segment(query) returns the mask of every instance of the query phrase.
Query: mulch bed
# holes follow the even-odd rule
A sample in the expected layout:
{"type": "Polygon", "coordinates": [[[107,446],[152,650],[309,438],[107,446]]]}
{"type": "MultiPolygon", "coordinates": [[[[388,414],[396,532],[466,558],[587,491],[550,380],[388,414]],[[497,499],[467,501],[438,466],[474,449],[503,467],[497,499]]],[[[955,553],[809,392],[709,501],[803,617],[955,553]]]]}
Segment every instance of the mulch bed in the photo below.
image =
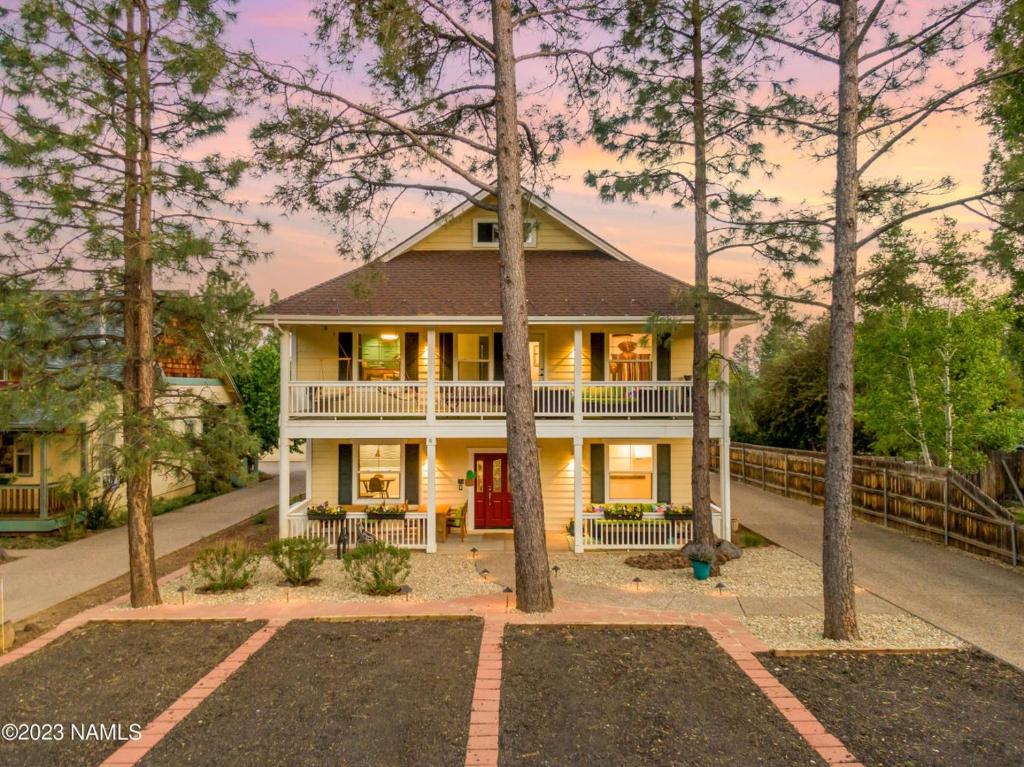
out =
{"type": "Polygon", "coordinates": [[[334,622],[322,621],[292,621],[159,743],[142,762],[146,765],[286,765],[293,767],[300,765],[464,765],[471,705],[483,622],[477,619],[334,622]]]}
{"type": "Polygon", "coordinates": [[[509,626],[505,635],[501,716],[500,765],[698,765],[702,767],[748,765],[820,765],[825,764],[768,700],[704,630],[690,627],[509,626]]]}
{"type": "Polygon", "coordinates": [[[867,765],[894,766],[1024,765],[1024,673],[975,650],[950,653],[897,655],[835,654],[761,659],[764,663],[854,755],[867,765]]]}
{"type": "Polygon", "coordinates": [[[691,569],[691,562],[688,556],[685,557],[677,550],[631,556],[624,561],[626,565],[640,569],[649,570],[691,569]]]}
{"type": "Polygon", "coordinates": [[[0,761],[5,767],[51,765],[86,765],[93,767],[120,747],[123,741],[107,739],[82,739],[73,737],[71,724],[120,725],[126,739],[130,724],[145,726],[258,629],[262,622],[220,621],[184,621],[142,622],[92,622],[0,670],[0,723],[63,724],[63,738],[58,740],[56,730],[51,730],[49,741],[9,741],[0,743],[0,761]]]}

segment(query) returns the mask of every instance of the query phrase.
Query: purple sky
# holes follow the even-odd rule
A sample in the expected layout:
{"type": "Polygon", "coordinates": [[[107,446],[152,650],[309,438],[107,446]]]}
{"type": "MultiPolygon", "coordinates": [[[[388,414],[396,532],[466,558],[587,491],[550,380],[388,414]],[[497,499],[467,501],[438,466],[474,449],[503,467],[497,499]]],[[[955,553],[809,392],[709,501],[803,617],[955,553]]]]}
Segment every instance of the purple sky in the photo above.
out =
{"type": "MultiPolygon", "coordinates": [[[[567,149],[560,171],[569,179],[556,184],[551,203],[637,259],[678,278],[692,280],[692,217],[689,212],[670,209],[667,200],[653,200],[640,205],[602,204],[582,181],[584,172],[613,166],[613,159],[590,144],[567,149]]],[[[273,288],[284,296],[330,278],[355,266],[335,253],[335,233],[309,213],[282,217],[273,207],[253,205],[253,213],[272,221],[273,231],[260,242],[275,253],[270,261],[251,268],[250,281],[261,300],[273,288]]],[[[907,178],[933,178],[949,174],[960,181],[962,190],[977,190],[988,151],[986,130],[974,120],[940,115],[916,133],[916,140],[892,155],[883,171],[885,176],[900,175],[907,178]]],[[[231,33],[231,44],[247,48],[250,40],[265,57],[279,61],[298,61],[305,55],[312,25],[306,13],[307,4],[299,0],[289,3],[248,0],[238,6],[238,20],[231,33]]],[[[821,201],[830,184],[833,166],[807,159],[785,145],[769,144],[769,158],[783,167],[773,178],[763,181],[762,188],[790,203],[821,201]]],[[[710,264],[712,277],[755,276],[760,265],[751,256],[737,252],[715,256],[710,264]]],[[[395,243],[428,222],[425,205],[420,215],[401,212],[393,218],[386,245],[395,243]]],[[[789,67],[806,89],[825,86],[822,65],[795,59],[789,67]]],[[[228,135],[228,150],[245,151],[248,124],[239,121],[228,135]]],[[[252,180],[243,191],[247,199],[262,203],[270,190],[270,180],[252,180]]],[[[964,226],[979,227],[978,221],[964,219],[964,226]]]]}

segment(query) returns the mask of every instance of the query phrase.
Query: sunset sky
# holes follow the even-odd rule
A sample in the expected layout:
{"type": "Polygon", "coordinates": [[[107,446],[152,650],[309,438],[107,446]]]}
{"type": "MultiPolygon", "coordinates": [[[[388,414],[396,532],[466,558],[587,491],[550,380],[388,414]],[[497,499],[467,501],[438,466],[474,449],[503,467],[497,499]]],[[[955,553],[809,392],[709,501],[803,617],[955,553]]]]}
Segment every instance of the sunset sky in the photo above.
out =
{"type": "MultiPolygon", "coordinates": [[[[614,159],[590,144],[567,149],[560,171],[568,179],[557,183],[550,202],[635,258],[679,278],[692,281],[692,217],[690,212],[670,209],[667,199],[656,199],[637,205],[599,203],[595,192],[582,183],[584,172],[611,167],[614,159]]],[[[274,253],[272,260],[251,268],[251,283],[261,300],[274,288],[284,296],[334,276],[356,265],[335,253],[336,234],[309,213],[283,217],[271,206],[253,207],[253,213],[272,221],[273,231],[260,242],[274,253]]],[[[979,189],[988,150],[986,129],[975,120],[941,115],[916,132],[916,140],[891,156],[882,172],[887,176],[900,175],[907,178],[934,178],[949,175],[961,182],[961,192],[979,189]]],[[[247,0],[238,7],[238,21],[231,30],[230,43],[239,48],[253,45],[266,57],[279,61],[299,61],[307,52],[312,25],[303,2],[282,3],[265,0],[247,0]]],[[[764,187],[767,192],[781,196],[785,202],[820,201],[831,185],[833,166],[828,162],[817,163],[780,144],[769,144],[771,160],[783,167],[764,187]]],[[[711,264],[712,277],[730,278],[756,275],[759,265],[751,256],[735,252],[714,257],[711,264]]],[[[789,66],[803,87],[809,90],[828,86],[829,68],[820,63],[793,59],[789,66]]],[[[393,244],[428,222],[427,205],[417,213],[401,212],[392,219],[389,243],[393,244]]],[[[249,201],[262,202],[271,189],[271,181],[266,179],[251,181],[244,191],[249,201]]],[[[237,122],[229,135],[230,150],[245,151],[247,123],[237,122]]],[[[980,221],[963,218],[964,227],[980,228],[980,221]]]]}

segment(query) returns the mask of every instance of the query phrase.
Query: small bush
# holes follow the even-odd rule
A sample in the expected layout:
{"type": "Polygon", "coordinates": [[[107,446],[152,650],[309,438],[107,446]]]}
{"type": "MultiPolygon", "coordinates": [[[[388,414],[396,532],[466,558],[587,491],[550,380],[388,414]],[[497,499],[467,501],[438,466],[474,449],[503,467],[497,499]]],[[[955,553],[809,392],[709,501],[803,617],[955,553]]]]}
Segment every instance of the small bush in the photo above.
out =
{"type": "Polygon", "coordinates": [[[266,510],[260,510],[253,518],[253,523],[257,525],[263,525],[267,524],[268,518],[266,510]]]}
{"type": "Polygon", "coordinates": [[[109,527],[111,523],[111,509],[107,502],[102,500],[95,500],[85,510],[85,525],[88,530],[99,530],[109,527]]]}
{"type": "Polygon", "coordinates": [[[268,550],[273,562],[282,572],[289,584],[296,586],[306,585],[312,578],[312,573],[325,559],[325,547],[321,540],[295,537],[275,540],[268,545],[268,550]]]}
{"type": "Polygon", "coordinates": [[[202,590],[213,592],[244,589],[249,585],[258,567],[259,561],[259,553],[243,541],[228,541],[202,550],[191,563],[191,574],[203,581],[202,590]]]}
{"type": "Polygon", "coordinates": [[[711,563],[714,561],[716,552],[714,547],[704,544],[695,544],[689,547],[688,555],[691,562],[698,562],[711,563]]]}
{"type": "Polygon", "coordinates": [[[391,546],[381,542],[377,542],[360,546],[345,556],[345,568],[359,590],[366,594],[387,596],[398,593],[410,572],[410,551],[391,546]]]}

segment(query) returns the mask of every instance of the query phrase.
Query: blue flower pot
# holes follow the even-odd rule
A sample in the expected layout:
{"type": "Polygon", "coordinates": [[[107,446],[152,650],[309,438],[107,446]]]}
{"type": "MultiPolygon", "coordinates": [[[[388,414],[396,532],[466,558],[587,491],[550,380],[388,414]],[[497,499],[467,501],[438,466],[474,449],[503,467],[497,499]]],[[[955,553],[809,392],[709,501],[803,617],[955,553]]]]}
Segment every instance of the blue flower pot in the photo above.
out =
{"type": "Polygon", "coordinates": [[[694,576],[696,580],[706,580],[709,578],[711,569],[711,563],[696,561],[691,561],[694,576]]]}

